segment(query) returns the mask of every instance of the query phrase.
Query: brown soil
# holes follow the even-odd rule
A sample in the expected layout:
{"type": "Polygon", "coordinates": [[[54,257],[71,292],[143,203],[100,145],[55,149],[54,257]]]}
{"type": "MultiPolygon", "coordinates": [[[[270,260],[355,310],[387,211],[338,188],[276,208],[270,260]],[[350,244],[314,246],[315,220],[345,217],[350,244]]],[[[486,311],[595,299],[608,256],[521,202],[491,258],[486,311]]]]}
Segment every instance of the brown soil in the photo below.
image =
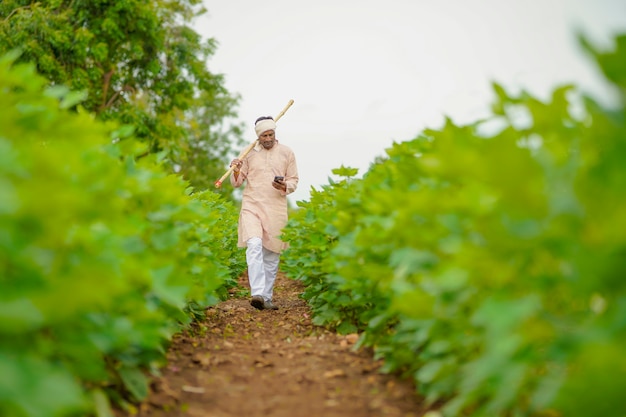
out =
{"type": "MultiPolygon", "coordinates": [[[[259,311],[250,306],[247,298],[239,298],[233,293],[231,298],[207,310],[207,318],[189,332],[175,336],[167,355],[169,361],[161,376],[154,381],[150,395],[139,408],[137,416],[165,416],[220,417],[244,416],[299,417],[333,416],[350,417],[383,416],[419,417],[426,413],[410,382],[377,372],[382,363],[373,360],[372,352],[367,349],[354,350],[357,335],[342,336],[312,324],[310,310],[299,295],[302,291],[302,284],[279,273],[276,283],[274,301],[281,309],[259,311]]],[[[239,279],[242,288],[249,288],[246,274],[239,279]]]]}

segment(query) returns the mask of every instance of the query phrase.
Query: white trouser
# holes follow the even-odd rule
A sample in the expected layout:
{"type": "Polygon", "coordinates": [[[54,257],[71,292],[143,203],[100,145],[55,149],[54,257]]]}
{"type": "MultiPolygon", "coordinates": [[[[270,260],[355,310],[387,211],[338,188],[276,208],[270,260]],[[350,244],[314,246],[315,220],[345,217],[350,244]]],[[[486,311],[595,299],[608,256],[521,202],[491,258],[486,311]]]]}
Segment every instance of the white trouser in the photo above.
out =
{"type": "Polygon", "coordinates": [[[261,295],[267,301],[272,301],[273,289],[279,265],[279,254],[268,250],[262,246],[262,240],[258,237],[252,237],[247,242],[246,259],[248,267],[248,273],[252,296],[261,295]]]}

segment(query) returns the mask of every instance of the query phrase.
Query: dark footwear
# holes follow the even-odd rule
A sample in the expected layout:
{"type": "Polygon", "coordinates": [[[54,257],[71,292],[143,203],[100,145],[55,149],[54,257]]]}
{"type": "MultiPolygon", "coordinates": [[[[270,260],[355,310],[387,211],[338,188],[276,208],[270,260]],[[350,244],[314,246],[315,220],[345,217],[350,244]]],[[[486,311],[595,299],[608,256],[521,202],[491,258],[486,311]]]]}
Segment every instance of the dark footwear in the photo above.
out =
{"type": "Polygon", "coordinates": [[[250,303],[253,307],[257,309],[262,310],[264,309],[264,304],[265,304],[264,300],[262,296],[256,295],[251,298],[250,303]]]}
{"type": "Polygon", "coordinates": [[[263,307],[264,309],[271,310],[278,310],[279,308],[270,301],[265,301],[263,307]]]}

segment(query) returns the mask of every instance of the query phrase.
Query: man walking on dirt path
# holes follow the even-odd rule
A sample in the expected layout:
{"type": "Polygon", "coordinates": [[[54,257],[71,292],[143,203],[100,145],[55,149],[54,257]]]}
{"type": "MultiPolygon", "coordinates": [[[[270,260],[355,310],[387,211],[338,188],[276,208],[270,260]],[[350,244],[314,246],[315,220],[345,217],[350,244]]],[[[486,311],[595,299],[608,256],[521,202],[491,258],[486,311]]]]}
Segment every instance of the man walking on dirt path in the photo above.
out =
{"type": "Polygon", "coordinates": [[[274,284],[278,270],[280,252],[287,248],[287,243],[280,240],[279,236],[288,219],[287,195],[295,191],[299,180],[295,155],[290,148],[278,142],[275,135],[276,124],[271,116],[257,118],[254,128],[259,141],[244,159],[234,159],[230,165],[234,170],[230,180],[233,187],[239,187],[246,183],[244,190],[238,227],[238,247],[246,247],[246,257],[251,294],[251,305],[260,310],[266,309],[273,310],[279,309],[272,301],[274,284]]]}

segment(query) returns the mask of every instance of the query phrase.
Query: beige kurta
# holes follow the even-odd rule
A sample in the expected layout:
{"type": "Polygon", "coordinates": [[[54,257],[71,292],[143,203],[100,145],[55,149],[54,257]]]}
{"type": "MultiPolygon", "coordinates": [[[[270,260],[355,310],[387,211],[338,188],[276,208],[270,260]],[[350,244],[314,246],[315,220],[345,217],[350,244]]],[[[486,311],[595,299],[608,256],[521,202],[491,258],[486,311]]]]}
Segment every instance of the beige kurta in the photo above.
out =
{"type": "Polygon", "coordinates": [[[265,149],[258,143],[243,161],[240,173],[236,180],[234,174],[230,176],[233,187],[239,187],[246,181],[243,197],[238,229],[238,247],[246,247],[246,242],[252,237],[261,237],[265,248],[271,251],[279,253],[287,247],[287,243],[280,240],[279,236],[288,219],[287,195],[295,191],[299,180],[295,156],[291,149],[277,142],[270,150],[265,149]],[[286,193],[271,186],[275,176],[284,176],[287,187],[286,193]]]}

